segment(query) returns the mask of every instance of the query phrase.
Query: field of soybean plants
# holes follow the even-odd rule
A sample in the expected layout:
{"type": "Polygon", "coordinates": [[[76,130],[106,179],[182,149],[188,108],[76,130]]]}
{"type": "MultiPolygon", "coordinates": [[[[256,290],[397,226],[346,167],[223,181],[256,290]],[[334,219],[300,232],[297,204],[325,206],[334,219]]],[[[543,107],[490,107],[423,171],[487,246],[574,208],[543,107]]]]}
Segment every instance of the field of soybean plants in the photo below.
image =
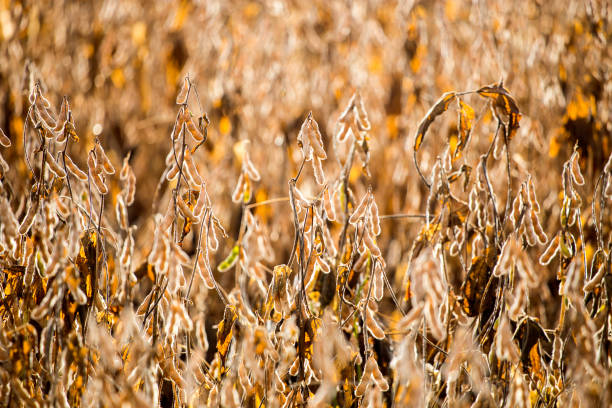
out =
{"type": "Polygon", "coordinates": [[[612,4],[605,0],[309,0],[20,1],[0,0],[0,407],[228,407],[390,407],[611,407],[612,394],[612,4]]]}

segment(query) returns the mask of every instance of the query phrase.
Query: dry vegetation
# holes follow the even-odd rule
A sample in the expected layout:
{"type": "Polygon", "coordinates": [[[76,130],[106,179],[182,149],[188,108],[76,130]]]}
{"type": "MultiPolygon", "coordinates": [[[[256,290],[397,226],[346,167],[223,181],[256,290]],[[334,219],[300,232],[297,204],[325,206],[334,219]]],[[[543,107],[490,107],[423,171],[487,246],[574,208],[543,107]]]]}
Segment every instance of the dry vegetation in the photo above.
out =
{"type": "Polygon", "coordinates": [[[24,2],[0,1],[0,407],[42,406],[405,407],[606,407],[612,405],[612,77],[612,6],[606,0],[432,1],[162,1],[24,2]]]}

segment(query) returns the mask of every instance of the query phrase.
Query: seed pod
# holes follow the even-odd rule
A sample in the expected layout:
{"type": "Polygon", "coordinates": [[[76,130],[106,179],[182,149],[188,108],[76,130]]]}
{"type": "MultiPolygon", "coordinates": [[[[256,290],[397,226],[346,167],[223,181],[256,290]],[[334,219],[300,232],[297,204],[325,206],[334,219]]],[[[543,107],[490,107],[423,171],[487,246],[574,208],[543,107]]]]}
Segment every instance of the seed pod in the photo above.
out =
{"type": "Polygon", "coordinates": [[[82,181],[86,181],[87,179],[87,174],[80,169],[72,160],[67,154],[63,154],[64,161],[68,170],[72,174],[77,178],[82,181]]]}
{"type": "Polygon", "coordinates": [[[196,186],[200,186],[203,182],[200,176],[196,166],[193,160],[193,158],[189,150],[186,150],[184,160],[184,169],[189,175],[190,181],[196,186]]]}
{"type": "Polygon", "coordinates": [[[53,130],[55,134],[59,137],[63,135],[63,131],[65,124],[69,118],[69,111],[70,111],[68,103],[67,97],[63,96],[62,102],[56,125],[56,126],[53,130]]]}
{"type": "Polygon", "coordinates": [[[363,136],[358,126],[359,125],[354,122],[356,122],[354,118],[354,117],[351,118],[353,119],[349,124],[349,128],[351,132],[357,141],[360,143],[363,141],[363,136]]]}
{"type": "Polygon", "coordinates": [[[123,244],[120,259],[121,266],[125,269],[128,268],[132,257],[134,246],[134,242],[131,231],[129,231],[127,236],[123,244]]]}
{"type": "Polygon", "coordinates": [[[98,165],[96,161],[96,157],[92,151],[91,150],[88,154],[88,156],[87,163],[90,174],[96,174],[99,172],[97,167],[98,165]]]}
{"type": "Polygon", "coordinates": [[[203,135],[197,127],[192,119],[191,115],[188,109],[184,109],[183,118],[187,131],[196,142],[201,142],[205,139],[203,135]]]}
{"type": "Polygon", "coordinates": [[[201,181],[197,181],[196,178],[197,176],[198,180],[199,178],[196,171],[196,177],[192,172],[190,168],[186,165],[187,161],[184,161],[183,164],[182,173],[185,178],[187,182],[188,187],[192,187],[195,188],[199,186],[201,181]]]}
{"type": "Polygon", "coordinates": [[[508,310],[508,314],[511,320],[517,321],[519,317],[524,311],[525,301],[527,298],[527,293],[526,289],[525,284],[519,284],[518,287],[518,291],[514,293],[514,299],[508,310]]]}
{"type": "Polygon", "coordinates": [[[105,153],[100,143],[99,142],[95,144],[95,148],[96,160],[97,164],[102,166],[102,169],[105,173],[110,175],[115,173],[115,170],[106,154],[105,153]]]}
{"type": "Polygon", "coordinates": [[[371,126],[364,106],[363,101],[359,92],[356,92],[355,102],[355,106],[357,113],[358,125],[360,126],[361,130],[366,131],[370,130],[371,126]]]}
{"type": "Polygon", "coordinates": [[[587,282],[585,284],[583,288],[583,292],[587,293],[594,290],[597,285],[602,281],[606,273],[605,262],[600,264],[596,274],[587,282]]]}
{"type": "Polygon", "coordinates": [[[186,219],[193,223],[197,223],[200,221],[199,217],[195,216],[192,211],[181,197],[177,197],[177,203],[179,210],[179,211],[183,216],[186,219]]]}
{"type": "Polygon", "coordinates": [[[45,155],[45,160],[48,165],[50,170],[59,178],[65,178],[66,174],[64,170],[56,161],[53,156],[49,151],[45,155]]]}
{"type": "Polygon", "coordinates": [[[177,105],[181,105],[186,103],[190,87],[190,84],[187,76],[186,78],[185,76],[182,87],[178,94],[176,99],[176,103],[177,105]]]}
{"type": "Polygon", "coordinates": [[[128,206],[133,204],[134,202],[136,183],[136,178],[134,172],[133,172],[130,167],[127,180],[125,188],[124,186],[125,195],[125,199],[126,203],[128,206]]]}
{"type": "Polygon", "coordinates": [[[198,198],[195,205],[194,204],[193,212],[195,216],[199,217],[204,220],[203,214],[208,203],[209,199],[205,188],[205,184],[203,182],[202,184],[199,191],[198,198]]]}
{"type": "Polygon", "coordinates": [[[115,208],[117,221],[119,225],[122,229],[127,231],[129,226],[128,222],[128,218],[127,209],[125,205],[123,197],[119,194],[117,197],[117,202],[115,208]]]}
{"type": "Polygon", "coordinates": [[[170,181],[174,180],[177,176],[179,172],[179,167],[173,161],[170,168],[166,174],[166,180],[170,181]]]}
{"type": "Polygon", "coordinates": [[[579,160],[579,156],[577,152],[575,152],[572,156],[571,160],[570,169],[570,173],[575,184],[580,185],[584,185],[584,178],[581,172],[579,163],[578,158],[579,160]]]}
{"type": "Polygon", "coordinates": [[[372,374],[374,369],[374,365],[376,365],[376,361],[370,357],[367,361],[360,381],[355,390],[355,394],[358,398],[364,395],[368,385],[369,385],[372,374]]]}
{"type": "Polygon", "coordinates": [[[365,322],[368,330],[375,339],[381,340],[385,338],[385,335],[383,330],[378,323],[374,317],[372,312],[368,305],[366,308],[366,317],[365,322]]]}
{"type": "Polygon", "coordinates": [[[241,202],[243,196],[244,184],[245,184],[244,177],[243,173],[241,171],[238,181],[234,190],[232,194],[232,202],[237,203],[241,202]]]}
{"type": "Polygon", "coordinates": [[[604,196],[609,199],[612,199],[612,175],[608,175],[606,184],[604,191],[604,196]]]}
{"type": "Polygon", "coordinates": [[[338,132],[336,133],[336,137],[337,141],[343,143],[346,139],[348,134],[349,126],[345,123],[341,123],[338,132]]]}
{"type": "Polygon", "coordinates": [[[0,145],[4,147],[9,147],[11,146],[11,142],[2,129],[0,127],[0,145]]]}
{"type": "Polygon", "coordinates": [[[360,202],[351,215],[349,219],[349,223],[355,225],[356,225],[359,219],[365,214],[367,209],[367,205],[369,201],[369,194],[365,194],[360,202]]]}
{"type": "Polygon", "coordinates": [[[548,240],[546,235],[542,227],[536,214],[535,210],[531,209],[533,210],[530,211],[531,223],[537,236],[538,240],[541,244],[545,244],[548,240]]]}
{"type": "Polygon", "coordinates": [[[37,101],[35,102],[34,113],[38,121],[40,121],[45,129],[49,131],[51,137],[55,136],[51,133],[56,126],[56,122],[47,108],[42,102],[41,98],[37,98],[37,101]]]}
{"type": "Polygon", "coordinates": [[[554,239],[552,239],[545,251],[541,255],[539,260],[540,264],[544,265],[548,265],[554,257],[559,251],[559,235],[556,235],[554,239]]]}
{"type": "Polygon", "coordinates": [[[379,216],[378,207],[373,197],[372,198],[369,210],[370,210],[370,217],[369,219],[371,223],[372,227],[372,231],[375,236],[379,236],[381,232],[379,216]]]}
{"type": "MultiPolygon", "coordinates": [[[[540,206],[537,200],[533,180],[530,175],[528,180],[527,189],[527,199],[529,203],[536,213],[540,213],[540,206]]],[[[521,195],[525,195],[525,190],[521,184],[521,195]]]]}
{"type": "Polygon", "coordinates": [[[19,228],[19,233],[24,236],[29,230],[33,223],[38,209],[39,202],[37,201],[30,202],[30,204],[27,208],[26,214],[19,228]]]}
{"type": "Polygon", "coordinates": [[[108,192],[108,188],[103,179],[102,175],[98,173],[92,173],[91,175],[91,179],[98,192],[102,195],[106,195],[108,192]]]}
{"type": "Polygon", "coordinates": [[[32,284],[35,268],[36,255],[38,252],[35,253],[31,240],[27,240],[26,256],[27,260],[25,273],[24,278],[24,284],[29,287],[32,284]]]}
{"type": "MultiPolygon", "coordinates": [[[[207,225],[206,227],[206,234],[207,238],[208,246],[213,252],[217,250],[219,244],[214,226],[212,226],[209,229],[207,225]]],[[[208,213],[208,218],[210,218],[212,214],[208,213]]]]}
{"type": "MultiPolygon", "coordinates": [[[[533,218],[532,218],[529,213],[528,216],[524,217],[524,221],[522,225],[524,226],[524,234],[526,238],[529,245],[530,246],[531,246],[535,245],[538,241],[538,237],[535,231],[533,223],[533,218]]],[[[532,213],[532,211],[529,212],[532,213]]]]}
{"type": "Polygon", "coordinates": [[[325,175],[322,166],[321,158],[320,160],[318,157],[314,157],[312,160],[313,171],[315,176],[315,180],[319,185],[323,185],[325,182],[325,175]]]}
{"type": "Polygon", "coordinates": [[[213,274],[210,265],[208,261],[208,251],[206,246],[202,246],[200,253],[198,254],[197,263],[197,270],[205,285],[209,289],[214,289],[215,286],[213,274]]]}
{"type": "Polygon", "coordinates": [[[388,390],[389,389],[389,385],[387,381],[382,374],[377,363],[371,355],[368,360],[368,363],[371,359],[374,363],[374,364],[372,372],[372,377],[376,383],[379,388],[384,392],[388,390]]]}
{"type": "Polygon", "coordinates": [[[345,109],[339,117],[338,120],[339,122],[343,122],[349,119],[350,115],[354,114],[352,110],[356,107],[355,106],[356,93],[354,93],[349,100],[345,109]]]}
{"type": "Polygon", "coordinates": [[[248,175],[249,179],[254,181],[258,181],[262,178],[261,177],[258,171],[253,164],[250,159],[250,156],[247,150],[244,155],[243,162],[243,166],[244,172],[248,175]]]}
{"type": "Polygon", "coordinates": [[[381,252],[379,248],[371,235],[370,230],[366,229],[363,236],[363,241],[374,257],[379,257],[381,256],[381,252]]]}
{"type": "MultiPolygon", "coordinates": [[[[123,161],[119,176],[122,181],[126,181],[131,170],[131,165],[130,167],[129,161],[131,154],[132,153],[127,153],[129,154],[124,157],[123,161]]],[[[168,160],[165,164],[169,164],[168,160]]]]}
{"type": "Polygon", "coordinates": [[[334,204],[332,200],[333,195],[329,193],[329,188],[326,188],[323,194],[323,206],[327,219],[331,221],[335,221],[336,219],[336,215],[335,211],[334,204]]]}
{"type": "Polygon", "coordinates": [[[0,167],[1,171],[0,174],[0,178],[4,178],[6,174],[9,170],[10,168],[8,164],[5,160],[1,154],[0,155],[0,167]]]}
{"type": "Polygon", "coordinates": [[[15,238],[17,237],[19,225],[17,219],[14,214],[6,197],[4,196],[0,196],[0,224],[2,224],[4,228],[4,233],[6,237],[15,238]]]}
{"type": "Polygon", "coordinates": [[[373,286],[373,291],[372,293],[374,298],[378,301],[382,299],[384,292],[384,280],[383,275],[384,271],[383,271],[381,266],[377,263],[374,271],[373,272],[373,278],[372,282],[373,286]]]}
{"type": "Polygon", "coordinates": [[[169,203],[163,217],[158,221],[158,224],[160,228],[160,231],[166,232],[168,229],[171,225],[174,219],[174,210],[172,204],[173,203],[169,203]]]}

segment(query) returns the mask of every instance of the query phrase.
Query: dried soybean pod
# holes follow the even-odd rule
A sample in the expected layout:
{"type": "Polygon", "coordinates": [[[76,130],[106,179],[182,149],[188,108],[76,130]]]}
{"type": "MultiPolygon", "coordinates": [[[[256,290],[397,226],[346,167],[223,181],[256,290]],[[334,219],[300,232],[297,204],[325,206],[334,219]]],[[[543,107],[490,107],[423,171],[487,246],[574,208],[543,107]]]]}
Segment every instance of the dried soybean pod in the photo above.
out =
{"type": "Polygon", "coordinates": [[[120,263],[123,268],[127,268],[132,258],[133,251],[134,247],[134,242],[133,237],[131,231],[130,231],[125,239],[122,247],[120,259],[120,263]]]}
{"type": "Polygon", "coordinates": [[[355,396],[360,397],[364,395],[368,385],[369,385],[374,369],[375,362],[371,356],[366,362],[362,376],[358,385],[355,390],[355,396]]]}
{"type": "MultiPolygon", "coordinates": [[[[527,198],[529,203],[537,214],[540,212],[540,206],[537,200],[535,192],[535,189],[532,177],[530,176],[528,180],[527,187],[527,198]]],[[[524,192],[523,188],[521,188],[521,194],[525,193],[524,192]]]]}
{"type": "Polygon", "coordinates": [[[110,175],[115,173],[115,170],[100,143],[98,141],[95,145],[96,160],[99,166],[101,163],[102,169],[105,173],[110,175]]]}
{"type": "Polygon", "coordinates": [[[379,264],[380,263],[376,263],[375,270],[373,271],[374,275],[372,282],[373,288],[372,296],[378,301],[382,299],[384,292],[384,285],[383,274],[384,272],[379,264]]]}
{"type": "Polygon", "coordinates": [[[349,126],[345,123],[341,123],[340,125],[340,129],[338,131],[336,135],[336,138],[338,142],[344,142],[346,139],[348,135],[349,126]]]}
{"type": "Polygon", "coordinates": [[[179,167],[175,164],[177,163],[173,162],[170,168],[166,174],[166,178],[169,182],[170,181],[174,180],[177,176],[179,172],[179,167]]]}
{"type": "Polygon", "coordinates": [[[208,260],[208,252],[207,247],[203,246],[200,251],[198,255],[197,262],[197,269],[200,276],[204,280],[205,286],[209,289],[214,289],[215,286],[214,279],[208,260]]]}
{"type": "Polygon", "coordinates": [[[68,155],[64,153],[63,157],[67,168],[69,171],[71,173],[80,180],[82,181],[86,181],[87,179],[87,174],[80,169],[72,160],[68,155]]]}
{"type": "Polygon", "coordinates": [[[127,209],[123,198],[121,194],[117,195],[116,212],[116,216],[119,226],[124,230],[128,230],[128,220],[127,209]]]}
{"type": "Polygon", "coordinates": [[[577,185],[584,185],[585,181],[580,169],[579,158],[578,152],[574,152],[571,159],[570,172],[572,178],[577,185]]]}
{"type": "Polygon", "coordinates": [[[244,176],[242,172],[241,172],[236,186],[232,194],[232,200],[234,203],[238,203],[241,201],[244,188],[245,181],[244,180],[244,176]]]}
{"type": "Polygon", "coordinates": [[[323,194],[323,204],[326,215],[328,220],[332,221],[336,221],[336,216],[334,204],[332,200],[333,195],[329,193],[329,188],[326,188],[323,194]]]}
{"type": "Polygon", "coordinates": [[[378,207],[375,201],[373,195],[372,198],[370,206],[370,219],[372,226],[372,231],[376,237],[377,236],[381,233],[378,207]]]}
{"type": "Polygon", "coordinates": [[[368,305],[366,308],[366,327],[373,337],[379,340],[386,338],[384,332],[374,317],[372,311],[368,305]]]}
{"type": "Polygon", "coordinates": [[[357,123],[361,130],[366,131],[370,130],[371,126],[363,102],[363,100],[359,92],[356,92],[355,104],[355,108],[357,112],[357,123]]]}
{"type": "Polygon", "coordinates": [[[48,151],[45,155],[45,160],[48,165],[50,170],[59,178],[65,178],[66,174],[64,170],[57,162],[53,157],[53,155],[49,152],[48,151]]]}
{"type": "Polygon", "coordinates": [[[354,224],[352,225],[356,224],[359,219],[366,213],[367,205],[369,201],[369,195],[365,194],[360,202],[351,215],[349,219],[349,223],[354,224]]]}
{"type": "Polygon", "coordinates": [[[370,251],[374,257],[380,257],[381,253],[380,249],[375,242],[373,238],[369,229],[365,229],[363,236],[363,240],[366,246],[370,251]]]}
{"type": "Polygon", "coordinates": [[[187,130],[193,139],[197,142],[203,141],[204,137],[200,131],[195,124],[188,109],[185,109],[183,116],[183,120],[186,126],[187,130]]]}
{"type": "Polygon", "coordinates": [[[0,145],[2,145],[4,147],[9,147],[11,146],[11,142],[2,129],[0,127],[0,145]]]}
{"type": "Polygon", "coordinates": [[[255,167],[250,159],[250,155],[246,152],[245,152],[243,160],[244,160],[243,165],[244,165],[245,173],[249,176],[250,180],[256,181],[260,181],[261,177],[258,171],[255,167]]]}
{"type": "Polygon", "coordinates": [[[584,292],[588,292],[593,291],[598,284],[602,281],[604,276],[606,273],[606,269],[604,265],[606,264],[602,263],[597,271],[597,272],[589,281],[584,284],[583,290],[584,292]]]}
{"type": "Polygon", "coordinates": [[[58,136],[58,140],[60,142],[59,137],[63,137],[63,131],[65,124],[68,120],[69,112],[69,108],[66,95],[64,96],[62,102],[60,110],[55,128],[53,130],[54,134],[58,136]]]}
{"type": "Polygon", "coordinates": [[[99,172],[98,168],[98,164],[96,160],[95,154],[91,150],[88,154],[88,156],[87,163],[90,174],[96,174],[99,172]]]}
{"type": "Polygon", "coordinates": [[[322,166],[321,158],[315,157],[312,159],[312,164],[315,177],[317,184],[322,185],[325,183],[325,175],[322,166]]]}
{"type": "Polygon", "coordinates": [[[0,166],[1,170],[0,175],[1,178],[4,178],[4,175],[8,172],[10,168],[8,164],[5,160],[1,154],[0,155],[0,166]]]}
{"type": "MultiPolygon", "coordinates": [[[[124,157],[123,161],[119,176],[122,181],[126,181],[130,172],[131,168],[129,164],[129,160],[131,155],[131,153],[129,153],[124,157]]],[[[166,164],[170,164],[169,163],[166,159],[166,164]]]]}
{"type": "Polygon", "coordinates": [[[127,181],[126,190],[125,200],[127,205],[132,205],[134,202],[136,183],[136,178],[134,172],[130,169],[127,181]]]}
{"type": "Polygon", "coordinates": [[[100,194],[105,195],[108,193],[108,188],[105,183],[100,173],[94,173],[92,174],[91,175],[91,179],[96,189],[100,194]]]}
{"type": "Polygon", "coordinates": [[[376,361],[371,355],[369,359],[370,359],[374,362],[373,367],[372,373],[372,377],[375,381],[378,386],[382,391],[386,391],[389,389],[389,385],[387,381],[382,374],[376,361]]]}
{"type": "Polygon", "coordinates": [[[538,238],[538,240],[541,244],[545,244],[547,241],[547,237],[540,223],[535,211],[532,209],[530,212],[531,222],[534,228],[534,230],[538,238]]]}
{"type": "Polygon", "coordinates": [[[548,265],[554,257],[559,251],[559,235],[556,235],[554,239],[552,239],[545,251],[541,255],[539,260],[540,264],[544,265],[548,265]]]}
{"type": "Polygon", "coordinates": [[[27,209],[26,214],[19,228],[19,232],[21,235],[25,235],[33,224],[35,216],[37,212],[38,208],[38,200],[31,202],[27,209]]]}
{"type": "Polygon", "coordinates": [[[179,105],[185,104],[187,101],[188,94],[190,89],[190,84],[187,75],[184,79],[183,84],[180,91],[179,92],[176,99],[176,104],[179,105]]]}
{"type": "Polygon", "coordinates": [[[177,203],[180,212],[185,218],[194,223],[198,223],[200,221],[199,217],[195,216],[191,210],[182,198],[183,197],[177,197],[177,203]]]}

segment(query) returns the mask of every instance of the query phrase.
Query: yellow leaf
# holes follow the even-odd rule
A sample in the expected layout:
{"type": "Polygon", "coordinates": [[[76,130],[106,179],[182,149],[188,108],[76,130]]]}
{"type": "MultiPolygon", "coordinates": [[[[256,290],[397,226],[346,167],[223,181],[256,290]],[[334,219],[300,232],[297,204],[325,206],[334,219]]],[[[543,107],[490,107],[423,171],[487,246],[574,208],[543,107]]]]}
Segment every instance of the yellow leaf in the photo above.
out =
{"type": "Polygon", "coordinates": [[[459,102],[460,106],[459,117],[459,127],[458,131],[459,135],[459,140],[455,150],[451,149],[453,153],[453,158],[457,157],[457,154],[463,150],[467,144],[472,128],[475,115],[473,108],[467,104],[460,100],[459,102]]]}
{"type": "Polygon", "coordinates": [[[230,305],[225,308],[223,320],[218,324],[217,337],[217,350],[221,356],[223,361],[224,361],[232,339],[233,333],[233,326],[235,321],[237,317],[235,310],[235,306],[230,305]]]}

